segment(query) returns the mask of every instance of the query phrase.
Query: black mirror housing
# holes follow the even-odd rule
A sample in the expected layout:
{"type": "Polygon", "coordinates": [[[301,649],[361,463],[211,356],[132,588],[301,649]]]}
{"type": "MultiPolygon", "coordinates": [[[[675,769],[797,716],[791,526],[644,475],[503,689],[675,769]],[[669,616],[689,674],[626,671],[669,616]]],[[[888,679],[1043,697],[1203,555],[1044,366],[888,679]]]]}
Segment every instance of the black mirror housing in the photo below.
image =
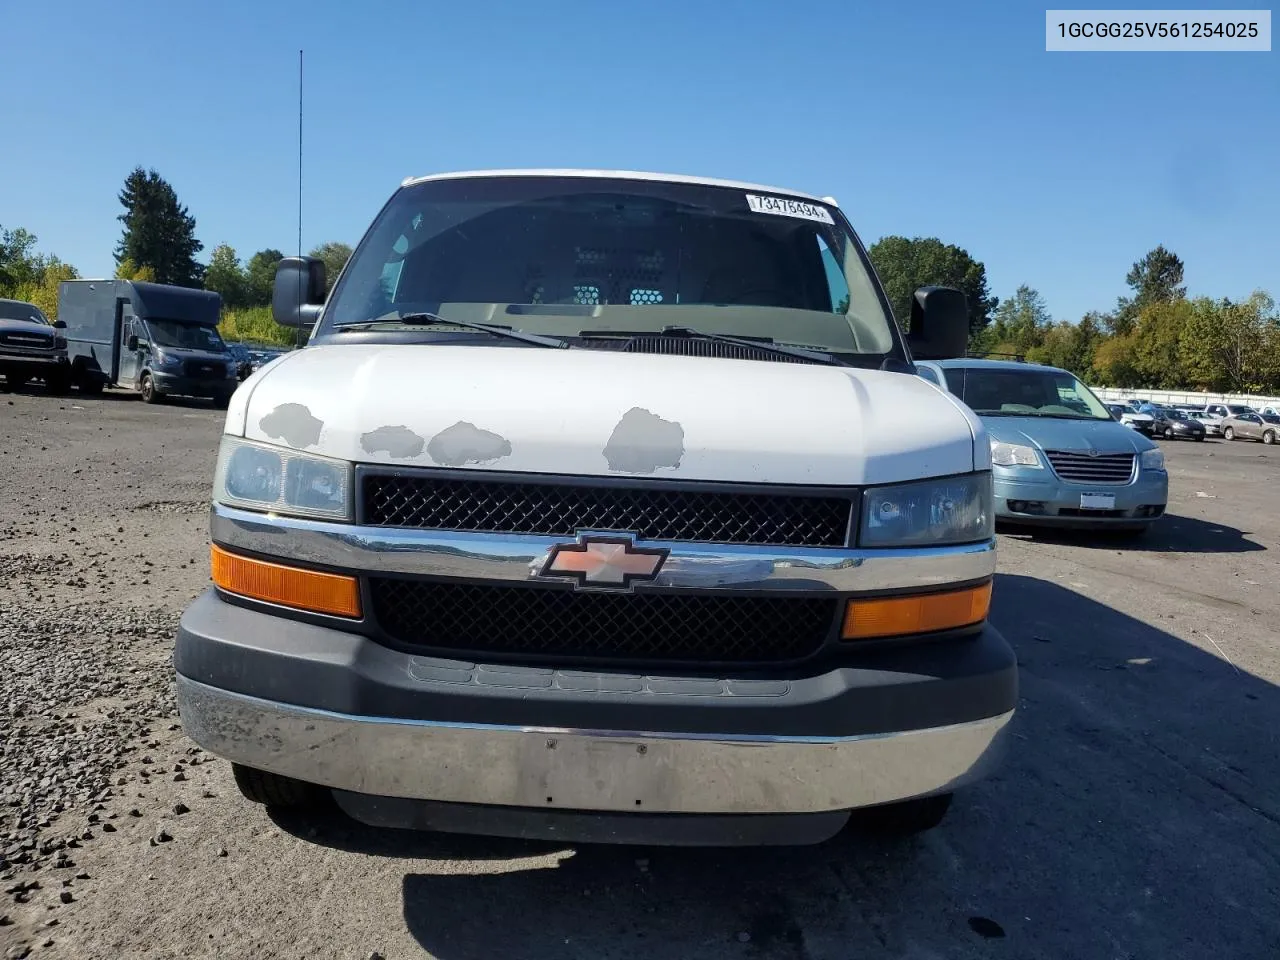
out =
{"type": "Polygon", "coordinates": [[[129,351],[137,351],[139,348],[139,343],[137,335],[131,335],[127,338],[126,346],[129,351]]]}
{"type": "Polygon", "coordinates": [[[318,317],[325,298],[326,275],[323,261],[310,257],[287,257],[278,262],[273,288],[272,311],[274,321],[284,327],[299,328],[312,326],[318,317]]]}
{"type": "Polygon", "coordinates": [[[59,319],[54,321],[52,325],[54,329],[67,329],[67,325],[65,321],[59,319]]]}
{"type": "Polygon", "coordinates": [[[967,355],[969,335],[969,314],[966,294],[957,289],[939,286],[926,286],[916,290],[912,299],[910,325],[906,339],[913,358],[932,360],[962,358],[967,355]]]}

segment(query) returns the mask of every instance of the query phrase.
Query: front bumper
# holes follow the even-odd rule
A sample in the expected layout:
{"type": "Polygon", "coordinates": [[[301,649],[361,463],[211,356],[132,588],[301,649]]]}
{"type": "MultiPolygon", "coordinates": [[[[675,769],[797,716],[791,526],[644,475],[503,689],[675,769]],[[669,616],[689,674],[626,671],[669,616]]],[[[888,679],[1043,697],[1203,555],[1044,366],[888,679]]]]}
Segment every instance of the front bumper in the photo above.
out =
{"type": "Polygon", "coordinates": [[[1140,470],[1135,481],[1124,485],[1109,484],[1087,485],[1061,480],[1047,468],[1036,472],[1044,476],[1035,478],[995,476],[993,484],[997,520],[1022,524],[1065,527],[1139,527],[1149,524],[1163,514],[1168,500],[1168,474],[1164,471],[1140,470]],[[1082,495],[1099,494],[1115,498],[1110,507],[1101,509],[1082,507],[1082,495]]]}
{"type": "Polygon", "coordinates": [[[69,373],[70,368],[66,353],[55,355],[0,352],[0,374],[14,373],[35,377],[42,377],[62,373],[69,373]]]}
{"type": "Polygon", "coordinates": [[[1011,648],[990,625],[972,637],[870,649],[818,674],[763,678],[659,677],[468,663],[396,652],[358,634],[232,605],[210,590],[182,618],[175,651],[179,709],[187,734],[209,751],[238,763],[358,795],[533,810],[642,814],[821,814],[949,791],[987,774],[999,761],[1017,696],[1016,662],[1011,648]]]}
{"type": "Polygon", "coordinates": [[[180,374],[174,374],[153,370],[152,374],[156,387],[162,394],[206,398],[218,398],[230,396],[240,384],[236,378],[209,379],[188,377],[180,374]]]}

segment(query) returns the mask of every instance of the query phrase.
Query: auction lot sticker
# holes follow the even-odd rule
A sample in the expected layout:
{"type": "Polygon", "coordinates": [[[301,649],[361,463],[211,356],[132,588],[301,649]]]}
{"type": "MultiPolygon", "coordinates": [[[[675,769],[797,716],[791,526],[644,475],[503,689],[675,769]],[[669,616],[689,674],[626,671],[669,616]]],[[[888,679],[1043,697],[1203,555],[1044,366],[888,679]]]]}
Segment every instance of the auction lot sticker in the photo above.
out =
{"type": "Polygon", "coordinates": [[[827,209],[819,205],[792,199],[746,194],[746,198],[750,209],[754,212],[799,218],[830,224],[834,223],[833,217],[827,209]]]}

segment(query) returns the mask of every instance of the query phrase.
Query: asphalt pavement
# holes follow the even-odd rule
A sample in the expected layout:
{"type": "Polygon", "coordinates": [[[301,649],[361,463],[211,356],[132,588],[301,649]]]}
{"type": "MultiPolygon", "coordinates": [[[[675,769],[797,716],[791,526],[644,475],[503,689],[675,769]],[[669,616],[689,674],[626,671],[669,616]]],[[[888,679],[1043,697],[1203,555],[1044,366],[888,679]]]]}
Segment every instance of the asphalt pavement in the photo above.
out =
{"type": "Polygon", "coordinates": [[[1169,516],[1143,541],[1001,533],[993,620],[1018,650],[1022,696],[1007,764],[997,776],[960,794],[941,828],[907,843],[851,836],[820,847],[756,851],[586,847],[374,831],[333,815],[307,821],[274,816],[238,797],[228,764],[198,752],[176,724],[169,657],[178,614],[208,584],[207,502],[221,413],[200,404],[148,406],[125,394],[52,398],[33,390],[0,397],[0,884],[0,956],[88,958],[575,958],[1154,958],[1273,959],[1280,955],[1280,677],[1280,451],[1253,442],[1162,442],[1172,470],[1169,516]]]}

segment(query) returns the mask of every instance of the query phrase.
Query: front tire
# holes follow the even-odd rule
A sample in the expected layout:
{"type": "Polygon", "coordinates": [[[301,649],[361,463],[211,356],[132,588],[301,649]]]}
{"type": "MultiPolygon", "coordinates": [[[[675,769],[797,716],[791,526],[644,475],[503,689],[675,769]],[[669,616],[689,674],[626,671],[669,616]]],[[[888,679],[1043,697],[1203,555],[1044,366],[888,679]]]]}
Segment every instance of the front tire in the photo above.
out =
{"type": "Polygon", "coordinates": [[[139,388],[143,401],[150,404],[154,404],[159,402],[161,396],[154,383],[153,377],[148,373],[143,373],[140,381],[139,388]]]}
{"type": "Polygon", "coordinates": [[[850,826],[863,832],[900,837],[908,837],[920,834],[939,826],[945,817],[952,802],[953,794],[945,793],[855,811],[851,813],[850,826]]]}
{"type": "Polygon", "coordinates": [[[233,773],[238,789],[247,800],[275,809],[306,809],[318,806],[323,797],[323,789],[305,782],[238,764],[233,764],[233,773]]]}
{"type": "Polygon", "coordinates": [[[1234,430],[1230,426],[1223,429],[1222,435],[1225,440],[1230,441],[1234,440],[1235,436],[1234,430]]]}
{"type": "Polygon", "coordinates": [[[1269,430],[1263,433],[1262,441],[1264,444],[1273,445],[1276,441],[1276,435],[1275,431],[1269,430]]]}

